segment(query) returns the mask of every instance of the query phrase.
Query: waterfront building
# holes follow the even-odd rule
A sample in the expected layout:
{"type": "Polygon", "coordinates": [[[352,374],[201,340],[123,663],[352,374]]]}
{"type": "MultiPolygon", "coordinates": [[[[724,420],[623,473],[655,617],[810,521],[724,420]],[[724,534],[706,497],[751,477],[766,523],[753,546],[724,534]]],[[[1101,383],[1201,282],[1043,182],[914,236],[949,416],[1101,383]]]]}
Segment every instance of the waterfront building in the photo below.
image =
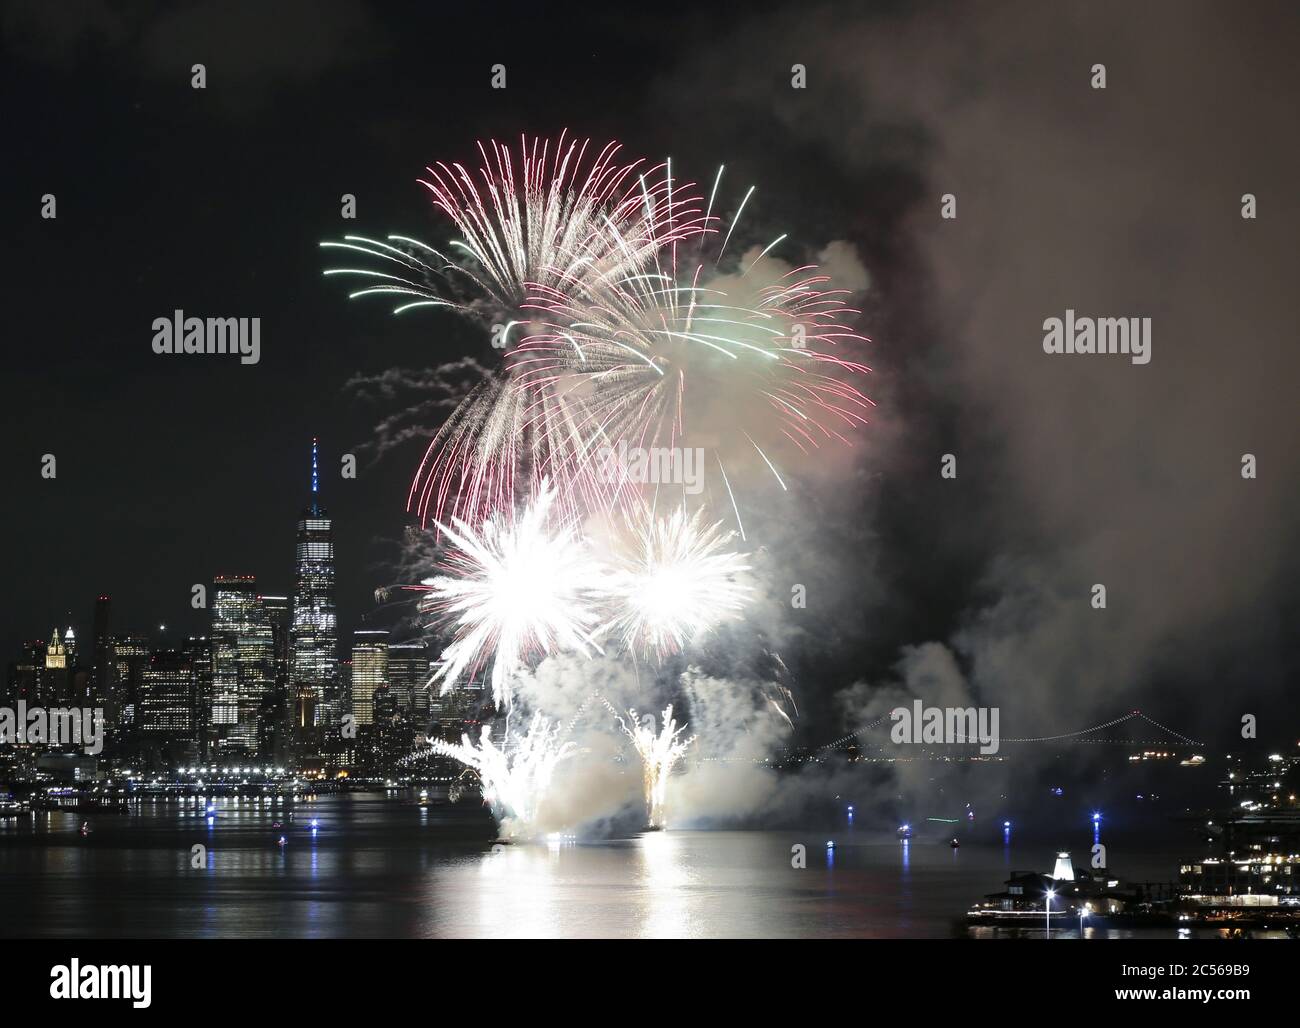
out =
{"type": "Polygon", "coordinates": [[[31,706],[41,706],[46,704],[53,694],[53,677],[46,664],[47,644],[44,640],[35,640],[24,645],[17,660],[9,666],[6,700],[9,705],[16,707],[20,700],[31,706]]]}
{"type": "Polygon", "coordinates": [[[389,648],[388,631],[363,629],[355,631],[352,649],[351,674],[351,691],[352,711],[357,727],[374,724],[374,695],[379,688],[387,689],[389,685],[389,648]]]}
{"type": "Polygon", "coordinates": [[[1068,852],[1058,852],[1052,874],[1014,871],[1004,884],[1004,890],[986,895],[967,912],[968,923],[1040,926],[1049,928],[1074,926],[1081,916],[1101,918],[1121,916],[1136,911],[1144,898],[1140,890],[1132,886],[1122,886],[1120,880],[1106,868],[1075,868],[1068,852]]]}
{"type": "Polygon", "coordinates": [[[93,623],[93,643],[91,673],[92,677],[91,705],[104,708],[107,722],[112,725],[116,722],[114,665],[112,659],[112,637],[110,633],[110,615],[111,601],[109,596],[101,594],[96,598],[93,623]]]}
{"type": "MultiPolygon", "coordinates": [[[[60,637],[57,625],[53,631],[45,652],[45,664],[48,693],[44,701],[54,704],[66,703],[71,694],[72,655],[64,641],[60,637]]],[[[68,633],[71,636],[72,630],[69,626],[68,633]]]]}
{"type": "Polygon", "coordinates": [[[388,683],[399,712],[410,716],[422,729],[427,728],[430,712],[430,690],[427,685],[431,669],[427,645],[421,639],[403,642],[390,644],[388,656],[388,683]]]}
{"type": "Polygon", "coordinates": [[[257,665],[257,659],[269,659],[269,631],[262,637],[255,576],[242,575],[219,575],[214,579],[211,611],[212,671],[213,679],[210,723],[211,741],[218,750],[251,750],[255,747],[257,700],[250,701],[255,681],[260,682],[264,677],[257,665]]]}
{"type": "Polygon", "coordinates": [[[306,753],[321,754],[327,728],[337,731],[344,708],[338,661],[334,552],[331,520],[319,501],[318,443],[313,439],[312,450],[310,501],[297,522],[294,588],[290,632],[290,682],[296,706],[294,721],[299,729],[301,745],[306,753]]]}
{"type": "Polygon", "coordinates": [[[193,724],[191,736],[198,743],[200,756],[206,756],[209,736],[213,697],[213,648],[211,639],[206,636],[189,636],[184,643],[181,651],[190,661],[193,679],[193,724]]]}
{"type": "Polygon", "coordinates": [[[1260,851],[1237,857],[1209,857],[1198,862],[1181,865],[1179,876],[1180,893],[1184,901],[1199,906],[1215,907],[1276,906],[1300,908],[1300,854],[1260,851]]]}
{"type": "Polygon", "coordinates": [[[151,649],[147,639],[141,636],[125,635],[113,637],[111,655],[117,695],[117,726],[129,735],[138,726],[138,715],[144,669],[147,665],[151,649]]]}
{"type": "Polygon", "coordinates": [[[190,742],[195,736],[196,681],[192,657],[185,652],[166,650],[153,652],[143,672],[139,719],[140,735],[149,742],[190,742]]]}

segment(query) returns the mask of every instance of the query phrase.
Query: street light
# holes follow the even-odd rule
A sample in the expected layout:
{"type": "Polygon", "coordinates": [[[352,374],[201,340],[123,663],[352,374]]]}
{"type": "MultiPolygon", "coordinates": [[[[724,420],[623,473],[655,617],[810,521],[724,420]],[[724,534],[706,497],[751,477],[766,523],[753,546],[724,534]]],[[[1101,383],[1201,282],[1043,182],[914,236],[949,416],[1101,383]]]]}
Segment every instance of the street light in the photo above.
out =
{"type": "Polygon", "coordinates": [[[1084,920],[1091,909],[1090,903],[1085,903],[1080,908],[1080,938],[1083,939],[1084,923],[1083,925],[1084,920]]]}
{"type": "Polygon", "coordinates": [[[1054,890],[1050,889],[1046,892],[1045,912],[1046,928],[1050,939],[1050,917],[1052,901],[1055,894],[1054,890]]]}

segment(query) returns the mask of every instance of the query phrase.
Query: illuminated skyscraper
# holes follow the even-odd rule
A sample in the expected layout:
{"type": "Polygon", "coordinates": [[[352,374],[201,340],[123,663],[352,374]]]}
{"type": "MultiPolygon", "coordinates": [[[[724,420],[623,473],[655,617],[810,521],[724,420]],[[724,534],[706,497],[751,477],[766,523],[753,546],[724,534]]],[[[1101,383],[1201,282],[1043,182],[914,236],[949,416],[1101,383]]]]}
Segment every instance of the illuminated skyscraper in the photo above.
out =
{"type": "Polygon", "coordinates": [[[110,598],[106,595],[99,595],[96,600],[94,611],[93,664],[93,704],[105,707],[110,725],[116,722],[115,683],[111,650],[113,641],[110,632],[110,598]]]}
{"type": "Polygon", "coordinates": [[[273,677],[277,694],[286,687],[289,679],[289,665],[290,661],[289,632],[291,617],[291,599],[286,596],[261,595],[260,599],[274,639],[274,660],[275,664],[273,677]]]}
{"type": "Polygon", "coordinates": [[[77,666],[77,644],[73,628],[69,625],[65,632],[64,636],[63,645],[66,656],[66,665],[70,671],[77,666]]]}
{"type": "Polygon", "coordinates": [[[194,698],[193,729],[190,737],[199,743],[199,755],[206,756],[213,702],[213,642],[206,636],[189,636],[184,643],[181,652],[190,660],[193,676],[194,698]]]}
{"type": "Polygon", "coordinates": [[[273,760],[277,766],[290,763],[293,707],[290,685],[290,649],[291,599],[286,596],[262,595],[260,599],[266,620],[270,627],[273,645],[273,666],[269,691],[263,695],[258,721],[258,752],[264,760],[273,760]]]}
{"type": "Polygon", "coordinates": [[[237,641],[238,658],[238,716],[236,729],[232,734],[235,743],[251,755],[259,750],[259,723],[265,699],[274,691],[275,657],[275,635],[273,625],[263,599],[259,594],[255,599],[249,613],[249,619],[237,641]]]}
{"type": "Polygon", "coordinates": [[[158,651],[151,654],[142,676],[142,694],[140,706],[140,731],[145,737],[162,738],[171,741],[190,741],[194,738],[196,687],[192,658],[189,654],[173,651],[158,651]]]}
{"type": "Polygon", "coordinates": [[[57,626],[53,631],[49,645],[46,651],[45,666],[52,670],[68,668],[67,656],[64,647],[59,638],[57,626]]]}
{"type": "Polygon", "coordinates": [[[301,741],[309,747],[319,746],[326,731],[338,729],[343,712],[341,681],[338,662],[337,620],[334,592],[335,571],[331,521],[319,502],[318,442],[312,441],[311,498],[297,525],[295,585],[290,633],[290,682],[296,705],[295,725],[312,732],[304,732],[301,741]]]}
{"type": "MultiPolygon", "coordinates": [[[[118,699],[118,724],[129,733],[138,728],[143,674],[151,651],[148,640],[140,636],[118,636],[113,639],[112,656],[118,699]]],[[[211,702],[211,688],[207,699],[211,702]]]]}
{"type": "Polygon", "coordinates": [[[390,644],[388,657],[389,675],[389,686],[399,714],[413,718],[422,729],[427,727],[430,711],[431,691],[428,686],[430,663],[427,646],[422,640],[390,644]]]}
{"type": "Polygon", "coordinates": [[[388,632],[383,630],[359,630],[354,633],[352,652],[352,710],[357,726],[365,726],[374,724],[374,695],[377,690],[388,687],[389,661],[388,632]]]}
{"type": "Polygon", "coordinates": [[[73,670],[74,651],[72,647],[75,643],[71,627],[67,630],[66,642],[60,641],[59,633],[56,625],[46,651],[45,664],[49,688],[48,702],[67,703],[71,694],[71,678],[73,670]]]}
{"type": "MultiPolygon", "coordinates": [[[[251,576],[217,576],[214,581],[214,595],[212,605],[212,702],[210,724],[217,746],[222,749],[238,747],[254,748],[256,739],[256,700],[249,711],[250,676],[255,676],[257,671],[250,657],[250,650],[258,650],[258,600],[255,577],[251,576]]],[[[270,641],[268,628],[266,659],[270,659],[270,641]]]]}

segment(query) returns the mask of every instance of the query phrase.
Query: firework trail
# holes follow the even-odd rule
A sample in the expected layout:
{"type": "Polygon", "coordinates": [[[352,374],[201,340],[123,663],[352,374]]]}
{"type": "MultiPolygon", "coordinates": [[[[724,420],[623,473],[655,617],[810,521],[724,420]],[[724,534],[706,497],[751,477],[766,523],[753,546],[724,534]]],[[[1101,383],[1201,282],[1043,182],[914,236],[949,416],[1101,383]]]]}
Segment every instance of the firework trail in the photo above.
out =
{"type": "Polygon", "coordinates": [[[574,755],[577,745],[570,741],[559,741],[560,725],[549,721],[540,714],[535,714],[523,736],[507,734],[500,749],[491,740],[491,726],[483,725],[478,745],[472,742],[468,734],[462,736],[461,744],[438,739],[431,742],[429,752],[457,760],[474,770],[479,777],[484,798],[491,806],[498,819],[503,838],[532,838],[538,831],[537,819],[539,808],[549,789],[557,766],[574,755]]]}
{"type": "Polygon", "coordinates": [[[722,528],[722,523],[706,524],[701,510],[691,515],[682,507],[665,517],[638,519],[633,525],[633,545],[621,549],[608,569],[604,591],[612,611],[602,630],[618,636],[625,650],[639,657],[662,659],[681,650],[725,621],[738,618],[753,592],[744,577],[749,568],[743,556],[727,548],[735,533],[722,528]]]}
{"type": "MultiPolygon", "coordinates": [[[[870,414],[871,401],[853,384],[870,369],[855,359],[850,294],[813,265],[792,266],[775,254],[785,235],[750,250],[741,245],[752,187],[727,220],[713,214],[724,172],[720,168],[705,203],[692,183],[676,180],[670,160],[658,165],[622,159],[617,143],[600,148],[562,136],[554,142],[523,138],[517,148],[480,142],[478,168],[436,162],[420,182],[459,238],[433,246],[407,236],[359,237],[321,245],[363,259],[325,274],[363,280],[352,296],[395,299],[395,315],[416,308],[447,308],[478,323],[494,322],[492,344],[504,354],[441,424],[412,482],[406,507],[435,528],[448,550],[435,576],[424,580],[422,609],[453,633],[432,677],[444,691],[487,670],[498,708],[511,708],[513,680],[524,667],[552,652],[598,652],[607,637],[632,657],[663,660],[742,612],[749,598],[746,558],[729,547],[732,533],[706,511],[727,502],[743,541],[744,473],[756,472],[787,488],[782,466],[829,446],[849,445],[870,414]],[[720,472],[701,499],[685,481],[668,517],[655,516],[677,479],[642,475],[628,453],[684,453],[689,447],[720,472]],[[580,525],[621,525],[603,554],[580,535],[580,525]]],[[[788,689],[768,702],[787,721],[788,689]]],[[[412,426],[400,421],[393,437],[409,438],[412,426]]]]}
{"type": "MultiPolygon", "coordinates": [[[[540,290],[596,300],[615,283],[644,273],[664,248],[673,248],[704,232],[710,222],[690,184],[673,182],[670,164],[648,166],[644,160],[621,161],[619,144],[609,143],[587,162],[591,141],[567,139],[564,133],[555,141],[521,138],[518,154],[496,141],[478,144],[481,165],[474,173],[461,164],[436,162],[419,181],[461,236],[442,249],[404,235],[390,235],[384,241],[355,235],[320,246],[362,256],[377,267],[329,267],[326,276],[362,277],[364,285],[349,296],[397,298],[394,314],[425,307],[446,308],[493,322],[493,346],[508,351],[528,329],[532,294],[540,290]]],[[[506,368],[474,392],[434,438],[413,481],[407,504],[424,522],[451,514],[475,519],[513,504],[522,492],[534,492],[543,477],[562,482],[584,448],[562,382],[531,381],[526,391],[506,368]]],[[[585,501],[599,499],[587,485],[585,501]]]]}
{"type": "Polygon", "coordinates": [[[447,573],[424,580],[421,611],[453,626],[454,640],[443,650],[431,681],[440,683],[444,694],[464,677],[471,677],[490,660],[492,693],[499,708],[512,706],[512,680],[530,659],[559,650],[575,650],[586,654],[599,649],[594,637],[600,619],[594,600],[602,586],[601,568],[572,527],[553,529],[549,517],[555,493],[546,485],[518,518],[500,514],[486,521],[478,531],[459,518],[438,527],[453,546],[443,565],[447,573]]]}
{"type": "MultiPolygon", "coordinates": [[[[527,335],[506,359],[518,384],[545,390],[562,381],[573,398],[567,416],[579,435],[570,452],[575,462],[593,461],[619,443],[641,449],[682,447],[691,438],[723,441],[713,448],[733,507],[735,499],[720,450],[758,458],[783,490],[786,484],[768,451],[775,446],[792,447],[805,457],[827,444],[850,445],[850,433],[866,424],[872,402],[849,381],[870,369],[842,355],[843,344],[867,342],[845,323],[860,312],[847,306],[849,291],[832,287],[829,277],[810,264],[783,272],[771,256],[782,235],[735,272],[718,270],[750,190],[725,234],[715,231],[712,205],[722,174],[720,169],[705,217],[705,229],[687,244],[661,247],[651,268],[610,281],[598,296],[540,285],[529,304],[542,328],[527,335]]],[[[629,477],[613,483],[623,491],[635,485],[629,477]]]]}
{"type": "Polygon", "coordinates": [[[461,236],[440,249],[405,235],[388,235],[384,241],[353,235],[320,246],[360,254],[383,263],[374,268],[330,268],[326,275],[357,276],[372,282],[350,295],[398,297],[395,315],[416,307],[433,306],[487,314],[493,318],[517,318],[534,288],[599,289],[603,283],[642,271],[663,247],[687,240],[705,228],[701,199],[687,186],[672,182],[669,164],[650,166],[643,160],[620,161],[621,145],[610,141],[587,163],[590,140],[567,139],[564,132],[554,141],[521,137],[518,154],[497,141],[478,142],[480,166],[473,172],[460,163],[435,162],[418,181],[461,236]]]}
{"type": "Polygon", "coordinates": [[[409,490],[407,505],[425,523],[456,515],[472,522],[513,507],[548,479],[559,486],[558,504],[572,517],[605,513],[643,501],[644,484],[628,474],[603,475],[602,458],[616,447],[681,447],[688,438],[708,441],[743,539],[744,528],[727,464],[756,467],[785,487],[780,449],[807,455],[828,444],[846,444],[867,419],[872,404],[851,382],[870,369],[845,354],[846,344],[866,341],[846,325],[858,312],[847,305],[848,294],[810,264],[786,270],[773,254],[785,235],[738,259],[727,252],[754,191],[748,190],[727,227],[713,212],[723,175],[720,168],[706,204],[692,184],[675,179],[670,162],[622,161],[617,143],[601,148],[562,136],[556,142],[522,139],[517,152],[495,141],[479,144],[480,168],[435,162],[421,183],[461,237],[440,249],[402,235],[380,240],[354,236],[321,245],[365,258],[378,267],[329,267],[327,275],[360,276],[366,281],[351,296],[397,297],[396,314],[418,307],[444,307],[493,322],[493,345],[505,353],[502,365],[468,395],[431,441],[409,490]]]}
{"type": "Polygon", "coordinates": [[[662,727],[656,734],[653,714],[639,718],[635,708],[628,711],[631,727],[620,717],[619,722],[623,731],[631,741],[642,762],[645,800],[649,827],[662,829],[664,822],[667,781],[673,768],[695,740],[693,736],[683,740],[679,739],[686,726],[677,727],[672,715],[673,708],[670,704],[662,713],[662,727]]]}

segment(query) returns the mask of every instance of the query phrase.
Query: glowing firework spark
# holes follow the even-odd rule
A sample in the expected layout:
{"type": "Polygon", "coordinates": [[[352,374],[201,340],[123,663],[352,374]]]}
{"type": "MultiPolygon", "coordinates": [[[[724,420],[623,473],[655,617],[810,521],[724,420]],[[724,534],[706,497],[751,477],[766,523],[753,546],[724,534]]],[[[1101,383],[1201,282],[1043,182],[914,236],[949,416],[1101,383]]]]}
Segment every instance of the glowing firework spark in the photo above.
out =
{"type": "Polygon", "coordinates": [[[472,676],[490,659],[493,696],[499,706],[510,707],[513,679],[528,659],[558,650],[576,650],[586,654],[598,647],[592,636],[600,618],[592,601],[601,586],[601,570],[571,526],[553,531],[548,518],[555,493],[546,486],[517,519],[497,514],[477,531],[460,519],[438,526],[453,546],[444,564],[448,573],[425,580],[422,608],[454,626],[454,640],[443,651],[432,680],[441,682],[444,693],[465,675],[472,676]]]}
{"type": "Polygon", "coordinates": [[[567,139],[564,132],[554,141],[521,137],[518,154],[497,141],[478,142],[480,165],[474,172],[459,163],[434,162],[419,181],[460,234],[444,251],[405,235],[388,235],[384,241],[354,235],[320,245],[380,260],[379,268],[330,268],[325,274],[359,276],[374,282],[351,295],[402,297],[394,313],[423,305],[470,310],[487,306],[494,316],[516,317],[534,287],[596,290],[606,280],[637,273],[652,262],[662,247],[689,239],[705,227],[699,196],[673,181],[667,164],[651,167],[643,160],[620,162],[621,145],[610,141],[587,163],[590,140],[567,139]]]}
{"type": "Polygon", "coordinates": [[[431,752],[458,760],[476,772],[480,780],[484,797],[498,818],[503,837],[529,838],[538,831],[536,820],[540,805],[549,789],[557,766],[576,752],[576,745],[570,741],[560,742],[560,724],[550,722],[540,714],[535,714],[522,737],[508,735],[500,749],[492,742],[490,725],[483,725],[479,744],[475,745],[466,734],[458,744],[435,739],[431,744],[431,752]]]}
{"type": "MultiPolygon", "coordinates": [[[[434,163],[421,183],[462,236],[443,250],[401,234],[381,240],[352,235],[320,246],[348,254],[360,254],[377,267],[333,267],[324,274],[363,278],[366,284],[349,297],[396,297],[395,315],[420,307],[449,308],[493,321],[493,346],[506,352],[530,331],[530,296],[537,290],[555,290],[596,303],[613,282],[645,272],[664,248],[678,245],[705,231],[709,219],[701,211],[702,202],[689,185],[673,181],[669,165],[648,166],[643,160],[620,161],[620,145],[610,142],[588,163],[589,141],[568,139],[563,134],[555,141],[521,139],[518,154],[498,142],[478,143],[481,165],[475,173],[458,163],[434,163]]],[[[532,380],[527,388],[506,368],[475,390],[433,440],[412,483],[407,505],[425,522],[450,514],[476,519],[513,504],[521,492],[535,492],[543,477],[566,483],[582,469],[576,456],[587,450],[584,412],[572,408],[563,382],[532,380]]],[[[562,490],[560,502],[574,515],[599,504],[604,491],[591,481],[562,490]]]]}
{"type": "Polygon", "coordinates": [[[621,637],[624,647],[637,655],[662,657],[677,652],[724,621],[738,618],[753,591],[744,578],[749,568],[743,556],[727,548],[735,533],[723,529],[722,523],[706,524],[701,511],[689,516],[683,507],[666,517],[639,519],[633,546],[618,555],[607,577],[605,592],[613,607],[612,616],[603,628],[621,637]]]}
{"type": "Polygon", "coordinates": [[[640,719],[635,708],[628,711],[633,728],[619,718],[621,728],[631,741],[642,762],[645,799],[649,826],[658,828],[664,825],[667,782],[673,768],[694,741],[694,737],[678,740],[687,726],[678,727],[672,716],[673,707],[669,705],[662,713],[662,728],[656,734],[653,714],[640,719]]]}
{"type": "Polygon", "coordinates": [[[562,135],[556,142],[523,139],[517,151],[495,142],[479,143],[480,168],[436,162],[421,182],[462,237],[441,250],[402,235],[380,240],[357,237],[323,245],[378,262],[378,268],[330,268],[326,274],[369,278],[355,296],[397,296],[396,313],[422,306],[449,307],[495,320],[493,343],[506,354],[503,365],[467,397],[430,444],[408,494],[408,507],[425,522],[452,516],[475,521],[514,506],[547,479],[558,485],[557,505],[573,519],[645,502],[645,485],[629,473],[601,474],[602,457],[618,446],[682,448],[686,439],[708,441],[743,537],[734,479],[737,464],[750,464],[786,489],[783,448],[805,456],[828,444],[845,444],[866,421],[872,404],[851,382],[869,368],[844,354],[842,344],[865,340],[849,328],[848,290],[838,289],[812,264],[791,268],[774,255],[784,235],[737,258],[733,238],[755,190],[748,189],[725,230],[713,212],[724,172],[720,168],[706,205],[692,184],[675,180],[671,163],[622,162],[616,143],[599,150],[562,135]]]}
{"type": "MultiPolygon", "coordinates": [[[[619,441],[631,447],[682,447],[688,437],[722,440],[728,447],[739,442],[742,457],[754,454],[783,490],[787,485],[768,451],[775,445],[788,445],[807,456],[825,444],[850,444],[849,433],[865,424],[872,403],[848,379],[870,369],[834,351],[844,342],[866,342],[845,324],[857,311],[845,305],[850,291],[832,288],[828,277],[809,264],[784,272],[769,259],[781,236],[741,267],[725,273],[717,269],[736,224],[734,219],[713,259],[704,254],[705,239],[714,235],[711,198],[704,231],[689,244],[664,247],[657,253],[654,267],[610,281],[598,296],[539,285],[530,304],[543,329],[531,333],[508,355],[507,362],[518,384],[551,391],[562,382],[570,398],[569,422],[579,427],[583,444],[571,449],[577,465],[619,441]]],[[[733,507],[736,499],[723,467],[724,482],[733,507]]],[[[634,484],[626,479],[614,482],[620,490],[634,484]]]]}

